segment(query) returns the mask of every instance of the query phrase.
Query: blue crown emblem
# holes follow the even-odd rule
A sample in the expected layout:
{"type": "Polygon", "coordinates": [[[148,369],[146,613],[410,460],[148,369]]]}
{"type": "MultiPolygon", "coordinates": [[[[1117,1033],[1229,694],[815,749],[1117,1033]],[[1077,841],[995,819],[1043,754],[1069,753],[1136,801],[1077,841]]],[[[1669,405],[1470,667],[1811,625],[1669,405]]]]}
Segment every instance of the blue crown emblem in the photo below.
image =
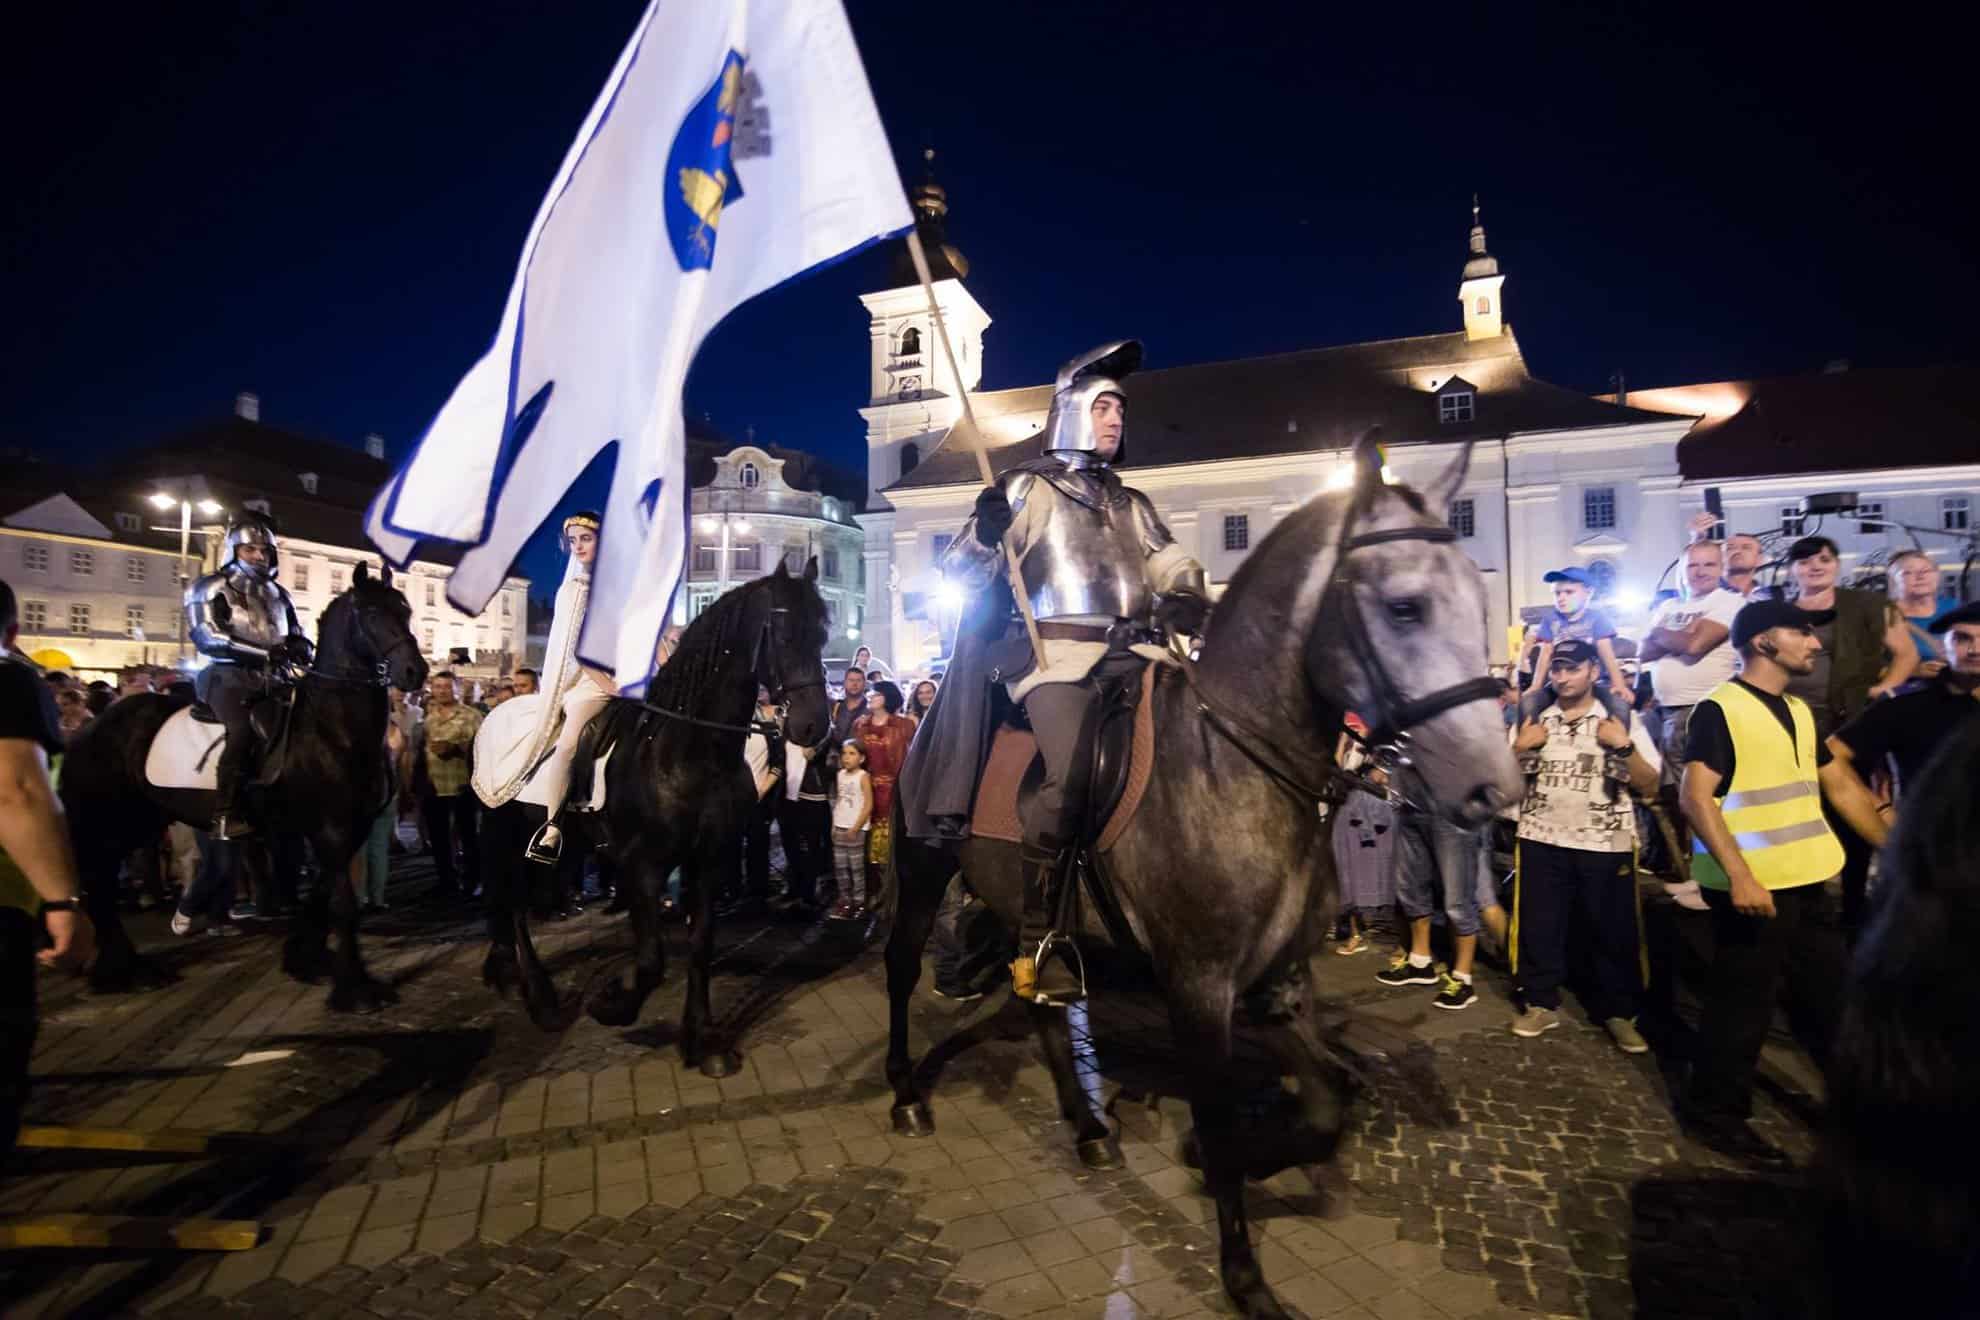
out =
{"type": "Polygon", "coordinates": [[[688,111],[675,135],[667,160],[664,211],[667,236],[682,270],[706,269],[711,265],[723,210],[744,196],[734,161],[768,154],[767,116],[756,104],[760,90],[754,75],[746,74],[744,57],[731,49],[713,83],[688,111]]]}

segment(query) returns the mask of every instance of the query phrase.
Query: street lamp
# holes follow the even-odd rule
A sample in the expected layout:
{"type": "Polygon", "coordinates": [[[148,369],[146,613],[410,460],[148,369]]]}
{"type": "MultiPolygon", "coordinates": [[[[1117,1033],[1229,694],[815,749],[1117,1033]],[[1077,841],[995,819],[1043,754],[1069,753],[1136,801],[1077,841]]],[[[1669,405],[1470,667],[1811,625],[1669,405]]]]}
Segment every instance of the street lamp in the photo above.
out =
{"type": "MultiPolygon", "coordinates": [[[[223,505],[210,498],[195,500],[188,496],[177,496],[161,491],[149,496],[150,503],[162,512],[177,506],[180,512],[179,584],[182,595],[191,579],[187,568],[192,512],[195,507],[206,517],[215,517],[223,512],[223,505]]],[[[185,624],[185,611],[181,607],[179,614],[179,650],[181,661],[185,658],[188,646],[185,624]]]]}
{"type": "Polygon", "coordinates": [[[719,517],[704,515],[696,520],[696,528],[705,534],[716,532],[719,528],[721,543],[718,550],[718,596],[727,594],[730,583],[730,556],[732,551],[741,549],[731,544],[731,532],[740,535],[749,535],[753,525],[744,517],[740,517],[730,511],[723,511],[719,517]]]}

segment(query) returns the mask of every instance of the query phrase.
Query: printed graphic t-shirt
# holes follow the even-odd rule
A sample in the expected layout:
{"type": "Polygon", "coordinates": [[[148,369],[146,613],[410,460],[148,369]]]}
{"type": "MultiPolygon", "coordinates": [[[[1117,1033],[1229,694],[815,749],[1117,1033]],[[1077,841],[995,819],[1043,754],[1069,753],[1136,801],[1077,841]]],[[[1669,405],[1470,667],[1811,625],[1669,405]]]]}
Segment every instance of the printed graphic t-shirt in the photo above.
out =
{"type": "MultiPolygon", "coordinates": [[[[1611,787],[1604,774],[1605,749],[1596,736],[1596,725],[1607,715],[1598,701],[1580,719],[1568,719],[1557,704],[1549,706],[1538,718],[1548,732],[1548,742],[1540,751],[1540,771],[1531,777],[1519,817],[1518,838],[1565,848],[1598,852],[1631,852],[1636,844],[1634,801],[1626,784],[1611,787]]],[[[1661,758],[1642,720],[1631,720],[1632,745],[1654,769],[1661,769],[1661,758]]]]}

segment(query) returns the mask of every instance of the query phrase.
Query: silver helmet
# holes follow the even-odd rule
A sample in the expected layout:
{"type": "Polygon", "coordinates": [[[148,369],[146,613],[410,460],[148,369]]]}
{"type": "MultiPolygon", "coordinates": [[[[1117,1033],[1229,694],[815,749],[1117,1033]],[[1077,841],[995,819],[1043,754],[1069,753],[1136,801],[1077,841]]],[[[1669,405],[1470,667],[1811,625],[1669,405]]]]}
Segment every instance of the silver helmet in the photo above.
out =
{"type": "MultiPolygon", "coordinates": [[[[1108,392],[1125,397],[1120,381],[1139,367],[1143,350],[1140,341],[1128,340],[1105,344],[1067,362],[1060,369],[1045,432],[1044,449],[1049,452],[1092,454],[1097,448],[1091,417],[1091,406],[1099,396],[1108,392]]],[[[1119,461],[1119,450],[1109,461],[1119,461]]]]}
{"type": "Polygon", "coordinates": [[[273,578],[279,566],[279,545],[272,522],[259,514],[249,513],[229,528],[226,538],[227,563],[239,563],[239,550],[244,545],[257,545],[264,548],[267,558],[265,566],[257,568],[242,564],[243,568],[262,578],[273,578]]]}

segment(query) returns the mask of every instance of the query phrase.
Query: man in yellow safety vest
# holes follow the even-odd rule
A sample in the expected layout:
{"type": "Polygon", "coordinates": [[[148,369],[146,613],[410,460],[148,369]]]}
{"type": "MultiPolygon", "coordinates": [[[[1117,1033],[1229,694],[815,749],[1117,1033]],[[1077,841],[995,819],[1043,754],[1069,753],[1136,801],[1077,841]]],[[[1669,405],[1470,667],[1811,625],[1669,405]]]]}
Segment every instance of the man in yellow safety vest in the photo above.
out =
{"type": "Polygon", "coordinates": [[[1796,1022],[1812,1027],[1803,1040],[1820,1059],[1831,1037],[1844,967],[1843,948],[1829,889],[1844,865],[1844,850],[1823,816],[1823,796],[1868,842],[1881,843],[1886,830],[1867,789],[1841,762],[1833,762],[1806,704],[1786,692],[1790,678],[1812,673],[1822,646],[1813,630],[1825,620],[1782,600],[1747,603],[1734,619],[1729,639],[1742,657],[1742,672],[1707,695],[1692,711],[1679,798],[1694,833],[1692,871],[1710,908],[1715,944],[1692,1075],[1679,1107],[1687,1132],[1711,1149],[1760,1163],[1779,1163],[1782,1153],[1749,1127],[1752,1077],[1784,976],[1801,1009],[1796,1022]]]}

